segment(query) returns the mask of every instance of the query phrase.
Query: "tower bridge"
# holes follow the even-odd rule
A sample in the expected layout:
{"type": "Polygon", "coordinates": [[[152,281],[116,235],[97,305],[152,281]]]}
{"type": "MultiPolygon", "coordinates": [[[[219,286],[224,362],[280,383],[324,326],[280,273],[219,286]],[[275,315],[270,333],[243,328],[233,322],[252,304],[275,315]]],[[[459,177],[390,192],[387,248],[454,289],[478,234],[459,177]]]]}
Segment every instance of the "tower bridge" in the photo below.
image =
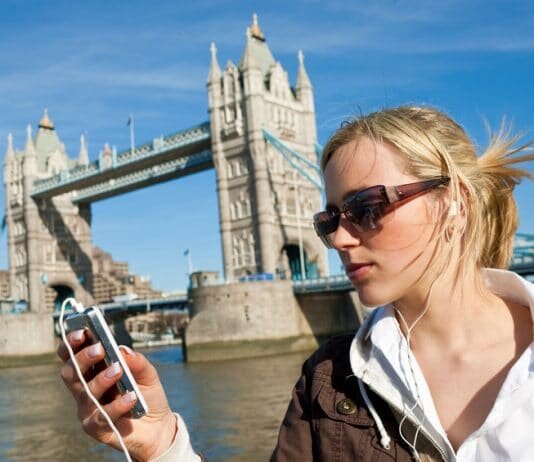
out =
{"type": "MultiPolygon", "coordinates": [[[[237,64],[230,60],[224,69],[219,66],[216,47],[212,43],[207,84],[209,120],[122,152],[106,144],[99,153],[97,161],[90,163],[85,139],[81,136],[78,158],[70,158],[50,117],[45,111],[35,135],[28,126],[25,148],[17,150],[10,134],[4,164],[9,271],[12,299],[26,301],[33,318],[27,317],[28,332],[45,332],[55,306],[62,297],[73,295],[85,305],[91,304],[93,281],[91,249],[91,204],[96,201],[212,168],[216,174],[224,279],[227,284],[249,274],[260,273],[285,274],[297,279],[328,274],[326,252],[315,235],[310,217],[322,204],[317,163],[317,141],[313,89],[305,67],[302,53],[298,53],[298,69],[295,83],[291,84],[286,71],[274,57],[255,17],[247,31],[245,48],[237,64]]],[[[50,348],[45,338],[40,347],[32,346],[29,350],[50,348]]]]}

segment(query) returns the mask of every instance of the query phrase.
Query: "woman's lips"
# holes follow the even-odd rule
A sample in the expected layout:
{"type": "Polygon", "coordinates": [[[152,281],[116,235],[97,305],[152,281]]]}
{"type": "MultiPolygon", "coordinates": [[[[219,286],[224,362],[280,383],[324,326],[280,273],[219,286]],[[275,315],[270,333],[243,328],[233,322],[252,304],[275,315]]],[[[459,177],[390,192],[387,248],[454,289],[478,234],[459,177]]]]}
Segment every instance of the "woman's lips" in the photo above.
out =
{"type": "Polygon", "coordinates": [[[355,264],[350,264],[345,267],[346,273],[349,279],[357,282],[363,280],[369,273],[373,267],[373,263],[353,263],[355,264]]]}

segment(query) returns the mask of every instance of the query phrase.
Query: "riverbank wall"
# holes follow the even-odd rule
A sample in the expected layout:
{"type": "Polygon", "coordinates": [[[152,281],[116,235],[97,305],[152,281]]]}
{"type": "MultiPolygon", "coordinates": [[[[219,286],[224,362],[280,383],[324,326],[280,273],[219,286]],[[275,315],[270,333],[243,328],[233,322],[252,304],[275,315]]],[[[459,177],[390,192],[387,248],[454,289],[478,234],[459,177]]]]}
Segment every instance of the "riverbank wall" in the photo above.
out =
{"type": "Polygon", "coordinates": [[[22,313],[20,314],[3,314],[0,317],[0,356],[24,356],[39,355],[53,352],[56,347],[53,331],[53,322],[50,313],[22,313]]]}
{"type": "Polygon", "coordinates": [[[185,338],[184,351],[187,361],[203,361],[249,357],[315,349],[325,339],[334,335],[355,330],[359,327],[362,317],[362,308],[356,292],[352,290],[318,293],[294,294],[291,281],[259,281],[255,282],[198,287],[190,291],[191,307],[191,321],[186,331],[185,338]]]}

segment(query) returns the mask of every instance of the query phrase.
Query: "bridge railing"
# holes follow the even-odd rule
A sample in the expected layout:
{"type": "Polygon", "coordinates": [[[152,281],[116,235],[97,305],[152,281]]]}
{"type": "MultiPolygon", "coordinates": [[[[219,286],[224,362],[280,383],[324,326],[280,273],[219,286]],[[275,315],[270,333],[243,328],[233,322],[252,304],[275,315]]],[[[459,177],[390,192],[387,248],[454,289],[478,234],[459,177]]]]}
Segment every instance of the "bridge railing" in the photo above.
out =
{"type": "Polygon", "coordinates": [[[155,181],[159,178],[163,178],[173,174],[178,174],[179,172],[212,162],[212,154],[210,148],[197,153],[183,157],[178,158],[124,175],[117,178],[95,184],[74,192],[73,202],[93,201],[106,197],[110,192],[119,190],[124,191],[136,187],[148,181],[155,181]]]}
{"type": "Polygon", "coordinates": [[[101,165],[100,159],[85,166],[77,166],[71,169],[62,171],[55,175],[48,178],[35,180],[32,196],[37,196],[46,192],[51,189],[63,187],[73,184],[81,180],[86,180],[99,175],[104,172],[119,168],[168,151],[210,139],[211,135],[209,121],[194,127],[167,136],[154,139],[153,141],[134,148],[133,150],[125,150],[115,156],[111,166],[104,168],[101,165]]]}
{"type": "Polygon", "coordinates": [[[350,290],[353,288],[352,284],[346,275],[333,275],[335,276],[322,277],[297,281],[293,281],[293,288],[295,293],[305,293],[329,291],[350,290]]]}
{"type": "MultiPolygon", "coordinates": [[[[189,301],[187,295],[182,296],[153,299],[139,299],[99,304],[98,307],[105,313],[113,314],[114,313],[144,313],[157,310],[176,309],[187,309],[189,301]]],[[[59,312],[55,311],[52,315],[55,320],[59,319],[59,312]]],[[[73,311],[70,309],[66,309],[66,313],[70,313],[73,311]]]]}

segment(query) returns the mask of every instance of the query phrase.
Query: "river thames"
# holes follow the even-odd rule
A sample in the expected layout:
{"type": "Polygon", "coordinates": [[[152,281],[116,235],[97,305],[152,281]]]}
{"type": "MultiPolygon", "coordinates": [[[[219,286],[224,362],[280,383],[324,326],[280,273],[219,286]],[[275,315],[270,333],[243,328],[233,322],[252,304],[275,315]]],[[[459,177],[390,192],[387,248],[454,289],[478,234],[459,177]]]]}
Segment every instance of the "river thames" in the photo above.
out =
{"type": "MultiPolygon", "coordinates": [[[[298,353],[260,358],[186,364],[182,360],[181,347],[167,347],[142,351],[157,367],[172,408],[181,414],[188,425],[194,448],[204,454],[210,462],[234,461],[238,462],[267,461],[274,447],[279,426],[289,401],[292,388],[298,377],[302,363],[310,353],[298,353]]],[[[83,433],[77,419],[73,400],[59,377],[59,362],[52,364],[0,370],[0,460],[22,462],[33,461],[60,462],[119,461],[124,459],[123,454],[96,443],[83,433]]]]}

